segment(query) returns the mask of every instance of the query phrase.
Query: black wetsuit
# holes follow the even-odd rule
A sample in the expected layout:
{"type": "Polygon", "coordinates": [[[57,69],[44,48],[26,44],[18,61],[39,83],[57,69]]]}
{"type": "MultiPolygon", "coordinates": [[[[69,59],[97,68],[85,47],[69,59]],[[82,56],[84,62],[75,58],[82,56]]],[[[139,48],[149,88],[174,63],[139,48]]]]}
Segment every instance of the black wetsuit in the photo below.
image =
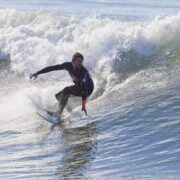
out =
{"type": "Polygon", "coordinates": [[[64,88],[64,89],[55,95],[56,99],[59,100],[62,105],[65,105],[67,101],[69,96],[72,95],[82,97],[82,101],[84,100],[93,92],[94,86],[93,82],[91,78],[87,69],[83,66],[79,69],[73,69],[73,66],[71,62],[65,62],[65,63],[53,66],[50,66],[43,69],[37,72],[37,74],[47,73],[48,72],[58,70],[67,70],[69,73],[75,85],[64,88]]]}

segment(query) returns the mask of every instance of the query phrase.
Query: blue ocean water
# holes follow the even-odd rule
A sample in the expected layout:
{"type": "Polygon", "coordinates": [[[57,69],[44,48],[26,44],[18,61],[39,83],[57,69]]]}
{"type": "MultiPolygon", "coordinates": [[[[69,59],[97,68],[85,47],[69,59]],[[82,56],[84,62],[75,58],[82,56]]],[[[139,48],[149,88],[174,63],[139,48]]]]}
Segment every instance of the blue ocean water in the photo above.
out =
{"type": "Polygon", "coordinates": [[[34,0],[30,1],[24,0],[0,0],[0,123],[0,179],[107,179],[118,179],[133,180],[148,179],[157,180],[161,179],[180,180],[180,112],[180,79],[179,75],[180,69],[180,2],[176,0],[169,1],[159,0],[146,2],[141,0],[128,1],[96,0],[61,1],[57,0],[34,0]],[[81,111],[81,98],[70,97],[68,104],[74,111],[69,115],[65,110],[63,118],[59,125],[54,126],[37,115],[37,111],[41,108],[56,110],[58,105],[54,95],[65,87],[73,84],[66,71],[58,71],[40,75],[35,81],[29,79],[29,74],[51,65],[60,64],[66,61],[71,61],[72,56],[77,50],[85,56],[84,65],[89,71],[94,81],[95,88],[87,103],[88,118],[81,111]]]}
{"type": "Polygon", "coordinates": [[[65,15],[74,16],[79,18],[83,18],[88,16],[97,15],[104,17],[119,18],[126,18],[126,20],[134,20],[141,19],[139,20],[151,19],[158,15],[163,16],[175,14],[179,12],[180,8],[180,2],[177,0],[168,1],[166,0],[153,0],[148,2],[144,2],[143,0],[90,0],[79,0],[75,1],[71,0],[64,1],[54,0],[48,1],[50,0],[30,0],[32,1],[24,0],[0,0],[0,8],[12,8],[20,10],[47,11],[53,11],[61,13],[65,15]]]}

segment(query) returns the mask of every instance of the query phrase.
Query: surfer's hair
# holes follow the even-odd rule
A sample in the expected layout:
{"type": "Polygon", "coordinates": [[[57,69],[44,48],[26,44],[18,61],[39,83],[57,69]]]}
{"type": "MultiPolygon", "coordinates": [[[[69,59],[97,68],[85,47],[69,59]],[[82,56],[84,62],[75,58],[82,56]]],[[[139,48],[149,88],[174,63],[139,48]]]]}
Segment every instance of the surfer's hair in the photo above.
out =
{"type": "Polygon", "coordinates": [[[78,52],[76,52],[72,57],[72,62],[74,62],[76,58],[82,58],[80,59],[84,60],[84,58],[82,54],[78,52]]]}

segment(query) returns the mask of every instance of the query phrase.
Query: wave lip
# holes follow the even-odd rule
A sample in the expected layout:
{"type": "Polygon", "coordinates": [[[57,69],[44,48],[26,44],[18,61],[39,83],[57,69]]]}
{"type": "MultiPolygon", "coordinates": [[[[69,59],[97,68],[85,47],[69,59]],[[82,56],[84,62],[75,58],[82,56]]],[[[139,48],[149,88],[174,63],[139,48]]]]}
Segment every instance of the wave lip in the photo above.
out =
{"type": "Polygon", "coordinates": [[[42,12],[22,11],[1,9],[1,14],[0,21],[2,25],[0,29],[0,56],[1,58],[6,55],[10,55],[12,63],[12,70],[27,74],[34,69],[37,70],[48,65],[61,63],[67,60],[71,60],[72,55],[75,51],[79,51],[86,55],[86,65],[94,69],[98,66],[98,68],[111,68],[113,63],[114,56],[119,56],[122,61],[122,65],[128,61],[133,61],[134,64],[138,64],[140,57],[148,57],[153,55],[158,52],[158,50],[167,45],[172,41],[176,40],[179,30],[179,25],[180,13],[175,16],[166,17],[163,19],[156,18],[150,22],[129,22],[117,20],[106,19],[88,18],[83,20],[79,20],[55,13],[42,12]],[[129,60],[127,56],[125,59],[121,58],[123,53],[126,55],[132,53],[136,56],[133,60],[129,60]]]}

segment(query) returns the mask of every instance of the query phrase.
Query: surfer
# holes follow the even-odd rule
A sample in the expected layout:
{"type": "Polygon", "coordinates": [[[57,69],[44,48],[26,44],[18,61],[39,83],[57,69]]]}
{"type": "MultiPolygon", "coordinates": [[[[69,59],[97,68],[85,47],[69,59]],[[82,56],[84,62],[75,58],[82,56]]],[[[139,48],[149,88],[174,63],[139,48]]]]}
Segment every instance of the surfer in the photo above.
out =
{"type": "Polygon", "coordinates": [[[74,85],[66,87],[61,91],[59,93],[55,94],[56,99],[59,101],[59,113],[61,114],[63,110],[67,103],[69,96],[73,95],[75,96],[82,97],[82,112],[83,110],[87,116],[87,112],[85,106],[87,101],[87,97],[91,95],[93,91],[94,87],[94,85],[93,81],[90,76],[88,70],[83,66],[83,62],[84,58],[82,54],[78,52],[77,52],[72,56],[72,60],[71,62],[67,62],[60,64],[52,66],[49,66],[33,74],[30,74],[30,79],[34,78],[35,79],[41,74],[51,72],[49,71],[63,70],[67,70],[69,73],[74,83],[74,85]]]}

